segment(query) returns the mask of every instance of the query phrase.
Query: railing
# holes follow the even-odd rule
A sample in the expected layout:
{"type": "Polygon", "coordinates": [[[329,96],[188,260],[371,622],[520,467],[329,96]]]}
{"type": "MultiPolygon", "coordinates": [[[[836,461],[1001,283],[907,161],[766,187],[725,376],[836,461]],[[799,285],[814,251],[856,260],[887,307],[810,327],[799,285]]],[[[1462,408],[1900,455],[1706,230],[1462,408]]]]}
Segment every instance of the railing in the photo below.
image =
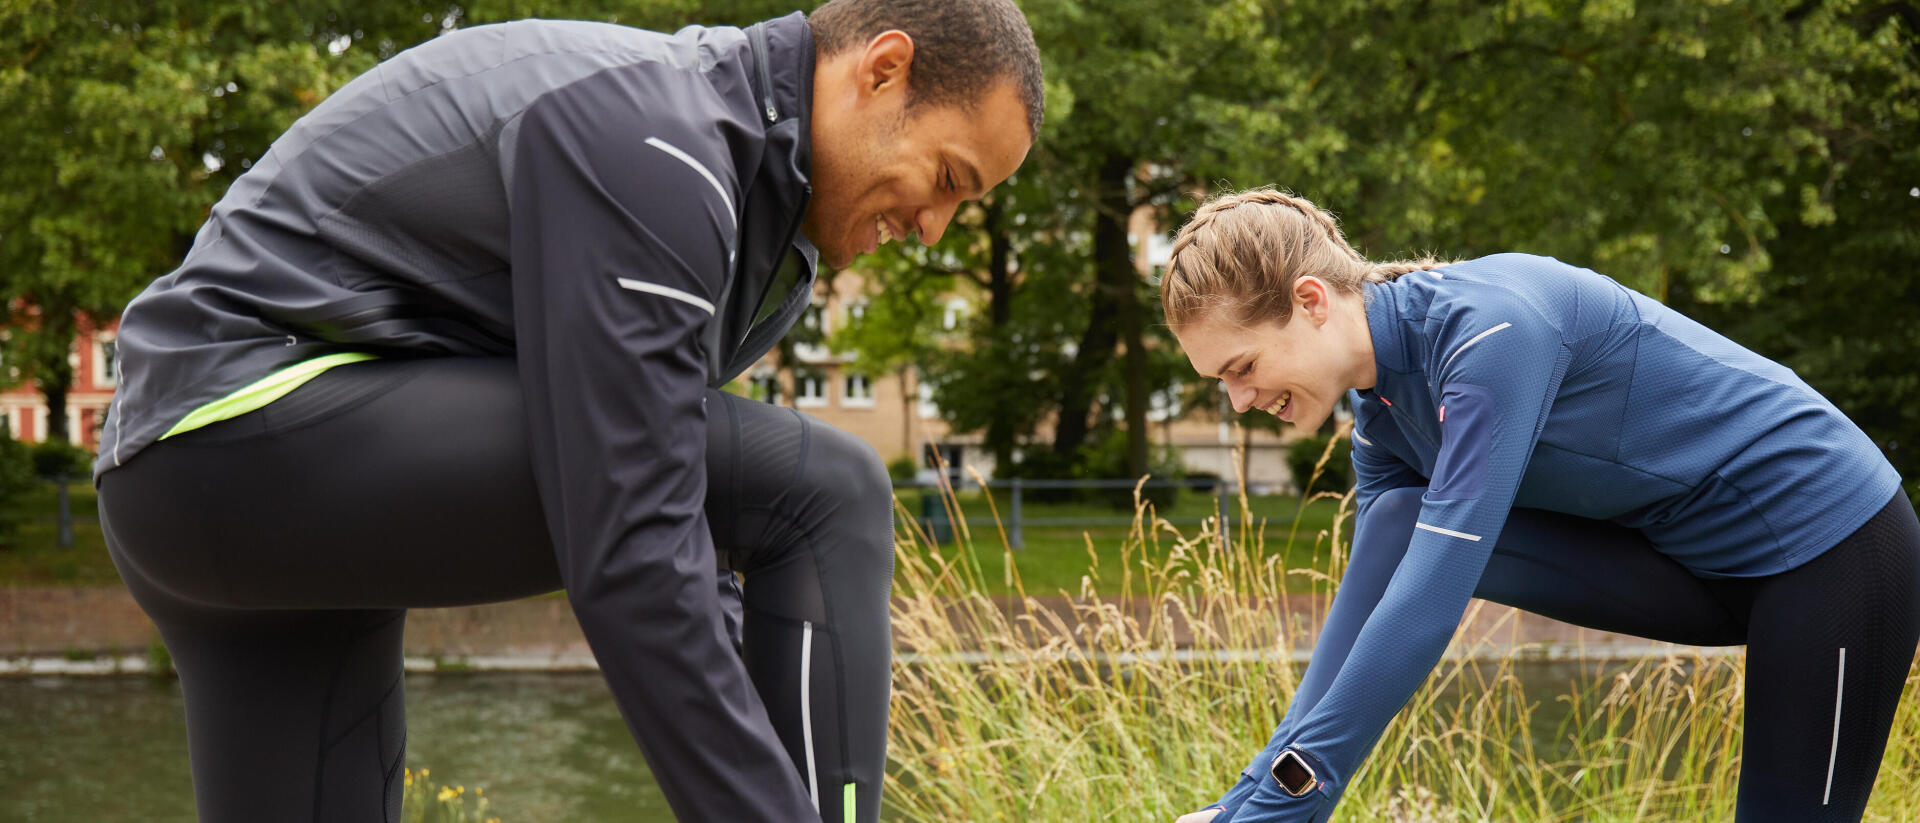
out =
{"type": "MultiPolygon", "coordinates": [[[[1178,525],[1192,525],[1214,520],[1222,530],[1234,521],[1232,500],[1237,491],[1232,483],[1213,478],[1128,480],[1124,479],[1015,479],[987,481],[984,485],[987,489],[1005,489],[1009,491],[1009,505],[1005,518],[997,520],[990,516],[968,516],[961,521],[970,526],[990,526],[998,522],[1006,528],[1008,543],[1013,550],[1025,548],[1024,530],[1029,527],[1080,527],[1126,525],[1133,522],[1132,515],[1105,517],[1026,517],[1023,508],[1023,492],[1030,490],[1087,489],[1179,488],[1205,490],[1214,498],[1214,517],[1161,517],[1167,522],[1178,525]]],[[[895,489],[918,488],[935,492],[923,496],[919,514],[923,527],[938,541],[944,541],[953,520],[937,493],[950,487],[960,490],[979,489],[983,484],[962,479],[960,483],[951,485],[943,481],[895,480],[895,489]]]]}

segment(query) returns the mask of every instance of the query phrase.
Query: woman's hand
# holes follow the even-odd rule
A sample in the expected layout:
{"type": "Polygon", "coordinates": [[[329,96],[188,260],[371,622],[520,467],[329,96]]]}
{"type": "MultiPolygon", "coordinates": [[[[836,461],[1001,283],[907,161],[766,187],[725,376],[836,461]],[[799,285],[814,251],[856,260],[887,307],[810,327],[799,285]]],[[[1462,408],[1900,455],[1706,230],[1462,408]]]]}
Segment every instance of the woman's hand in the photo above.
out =
{"type": "Polygon", "coordinates": [[[1216,807],[1187,814],[1178,818],[1174,823],[1207,823],[1223,813],[1223,809],[1216,807]]]}

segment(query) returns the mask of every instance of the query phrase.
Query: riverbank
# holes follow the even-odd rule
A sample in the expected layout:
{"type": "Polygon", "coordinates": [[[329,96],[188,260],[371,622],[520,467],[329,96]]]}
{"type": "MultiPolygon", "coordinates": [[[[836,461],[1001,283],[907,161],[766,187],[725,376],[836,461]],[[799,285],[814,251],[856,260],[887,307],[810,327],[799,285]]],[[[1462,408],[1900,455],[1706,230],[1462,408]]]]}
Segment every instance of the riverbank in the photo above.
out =
{"type": "MultiPolygon", "coordinates": [[[[0,587],[0,675],[94,675],[145,672],[150,667],[148,648],[158,640],[158,632],[124,589],[113,587],[0,587]]],[[[598,668],[564,597],[553,596],[468,607],[411,611],[403,645],[409,671],[572,671],[598,668]]],[[[1460,659],[1618,660],[1663,655],[1673,648],[1670,644],[1572,626],[1493,604],[1476,602],[1448,655],[1460,659]]],[[[1175,626],[1173,649],[1120,655],[1083,654],[1088,663],[1124,665],[1149,659],[1228,661],[1276,660],[1283,655],[1297,662],[1305,661],[1329,599],[1325,595],[1294,595],[1259,609],[1273,619],[1254,630],[1245,648],[1194,650],[1194,626],[1175,626]]],[[[1025,599],[995,598],[992,602],[1006,614],[1030,616],[1029,624],[1065,620],[1096,604],[1060,594],[1025,599]]],[[[951,661],[985,663],[1004,658],[1004,653],[978,650],[920,650],[903,638],[896,646],[897,659],[906,664],[951,661]]],[[[1105,598],[1097,606],[1115,609],[1143,623],[1154,619],[1152,600],[1105,598]]]]}

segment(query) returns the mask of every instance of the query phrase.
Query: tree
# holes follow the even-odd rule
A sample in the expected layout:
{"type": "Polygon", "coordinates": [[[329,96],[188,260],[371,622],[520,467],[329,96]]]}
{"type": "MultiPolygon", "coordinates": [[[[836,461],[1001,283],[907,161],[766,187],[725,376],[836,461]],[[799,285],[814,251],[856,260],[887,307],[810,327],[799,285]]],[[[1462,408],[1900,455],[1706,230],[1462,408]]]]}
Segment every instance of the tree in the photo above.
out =
{"type": "MultiPolygon", "coordinates": [[[[377,61],[466,23],[540,15],[609,19],[670,28],[702,13],[695,3],[665,0],[621,2],[476,3],[465,6],[419,0],[339,3],[257,1],[213,4],[175,0],[20,0],[0,8],[0,111],[6,112],[8,149],[0,167],[0,306],[6,306],[6,359],[22,367],[48,399],[50,434],[65,438],[66,394],[73,380],[68,354],[80,319],[104,326],[147,284],[180,263],[212,205],[294,120],[377,61]]],[[[722,12],[746,13],[771,3],[716,3],[722,12]]]]}
{"type": "MultiPolygon", "coordinates": [[[[7,111],[9,151],[0,166],[0,301],[7,309],[9,359],[23,367],[48,399],[50,434],[65,438],[66,396],[73,379],[68,354],[81,317],[99,325],[111,320],[142,286],[178,262],[213,202],[293,119],[373,62],[374,54],[350,49],[355,29],[325,25],[317,11],[272,3],[226,4],[119,2],[66,3],[30,0],[9,6],[0,22],[0,111],[7,111]]],[[[378,19],[392,29],[408,18],[423,36],[433,33],[412,10],[393,4],[378,19]]]]}
{"type": "Polygon", "coordinates": [[[1802,40],[1819,54],[1833,81],[1821,97],[1824,116],[1803,120],[1825,160],[1804,165],[1767,199],[1766,212],[1775,217],[1775,234],[1766,241],[1769,266],[1752,291],[1698,302],[1693,309],[1707,321],[1763,354],[1789,365],[1858,422],[1910,482],[1910,493],[1920,494],[1920,438],[1920,376],[1912,366],[1920,357],[1920,221],[1920,144],[1912,139],[1920,125],[1920,14],[1911,3],[1805,5],[1794,22],[1802,40]]]}
{"type": "MultiPolygon", "coordinates": [[[[1071,453],[1110,405],[1124,405],[1131,456],[1141,452],[1145,398],[1166,389],[1151,357],[1169,341],[1135,316],[1146,284],[1133,273],[1124,226],[1133,209],[1154,207],[1170,225],[1196,204],[1184,192],[1279,183],[1341,213],[1350,238],[1375,259],[1428,249],[1453,258],[1511,250],[1548,254],[1599,270],[1688,311],[1771,317],[1769,328],[1795,330],[1768,351],[1812,372],[1834,372],[1835,395],[1859,394],[1871,429],[1880,412],[1911,434],[1911,386],[1883,363],[1912,351],[1908,323],[1888,316],[1885,330],[1850,328],[1834,309],[1754,312],[1768,294],[1806,307],[1830,305],[1812,296],[1842,280],[1910,314],[1913,245],[1911,140],[1915,93],[1911,3],[1781,2],[1710,4],[1613,0],[1487,4],[1462,0],[1348,0],[1198,4],[1034,0],[1026,4],[1049,67],[1049,125],[1004,210],[1018,278],[1009,294],[1015,323],[982,330],[973,351],[942,351],[927,370],[991,384],[990,372],[1032,387],[1001,402],[1046,409],[1020,420],[1056,419],[1055,452],[1071,453]],[[1026,299],[1046,300],[1053,326],[1019,324],[1026,299]],[[995,356],[1012,337],[1053,359],[995,356]],[[1857,198],[1866,187],[1876,193],[1847,206],[1860,223],[1837,220],[1837,191],[1857,198]],[[1843,264],[1830,252],[1841,234],[1855,239],[1843,264]],[[1777,265],[1794,254],[1795,273],[1777,265]]],[[[950,421],[963,430],[981,421],[958,416],[950,421]]]]}

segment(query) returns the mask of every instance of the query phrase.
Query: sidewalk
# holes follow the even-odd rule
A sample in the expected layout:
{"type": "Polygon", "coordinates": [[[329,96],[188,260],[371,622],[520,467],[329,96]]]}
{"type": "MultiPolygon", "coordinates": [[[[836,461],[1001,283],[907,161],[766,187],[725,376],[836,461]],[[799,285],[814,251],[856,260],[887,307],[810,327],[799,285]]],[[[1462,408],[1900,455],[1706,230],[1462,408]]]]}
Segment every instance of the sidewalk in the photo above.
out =
{"type": "MultiPolygon", "coordinates": [[[[80,674],[143,670],[148,646],[159,638],[156,630],[122,588],[0,588],[0,674],[80,674]]],[[[564,597],[544,597],[481,606],[414,610],[409,614],[404,644],[410,670],[563,670],[595,668],[594,660],[564,597]]],[[[1666,653],[1670,644],[1576,627],[1476,600],[1463,636],[1475,642],[1455,644],[1449,655],[1477,657],[1521,656],[1539,659],[1623,659],[1666,653]]],[[[1276,640],[1284,630],[1296,638],[1314,637],[1326,605],[1324,597],[1300,594],[1288,601],[1289,620],[1275,619],[1259,633],[1265,649],[1195,652],[1189,650],[1191,631],[1177,630],[1174,654],[1202,659],[1228,659],[1278,655],[1276,640]]],[[[932,658],[902,642],[896,652],[903,663],[985,656],[977,652],[947,653],[932,658]]],[[[1033,598],[1039,608],[1069,616],[1075,604],[1058,595],[1033,598]]],[[[1148,601],[1114,601],[1110,604],[1145,621],[1153,606],[1148,601]]],[[[1297,640],[1289,656],[1303,661],[1311,649],[1297,640]]],[[[1015,612],[1023,607],[1009,598],[995,601],[1002,611],[1015,612]]]]}

